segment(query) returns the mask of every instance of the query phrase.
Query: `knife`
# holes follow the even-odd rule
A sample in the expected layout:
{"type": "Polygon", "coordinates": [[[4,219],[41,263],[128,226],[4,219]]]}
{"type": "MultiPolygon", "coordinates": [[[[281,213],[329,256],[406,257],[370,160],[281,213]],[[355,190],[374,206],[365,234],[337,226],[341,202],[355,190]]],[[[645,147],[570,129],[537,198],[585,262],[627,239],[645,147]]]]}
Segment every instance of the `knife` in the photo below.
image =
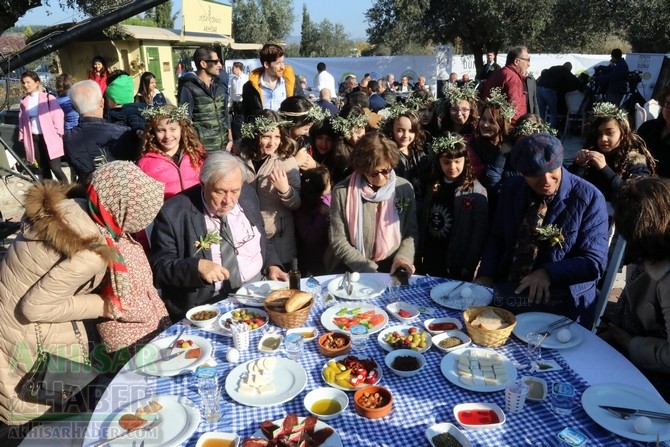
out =
{"type": "Polygon", "coordinates": [[[648,410],[638,409],[634,409],[622,407],[611,406],[603,405],[598,406],[624,419],[628,419],[632,416],[644,416],[652,418],[670,420],[670,413],[665,413],[652,411],[648,410]]]}

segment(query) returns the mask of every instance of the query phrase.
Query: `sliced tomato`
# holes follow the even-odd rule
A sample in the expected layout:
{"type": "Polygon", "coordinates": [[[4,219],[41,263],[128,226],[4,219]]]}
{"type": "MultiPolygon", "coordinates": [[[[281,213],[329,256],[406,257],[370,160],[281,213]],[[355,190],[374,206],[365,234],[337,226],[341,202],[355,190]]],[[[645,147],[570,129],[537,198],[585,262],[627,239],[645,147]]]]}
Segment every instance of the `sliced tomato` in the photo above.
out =
{"type": "Polygon", "coordinates": [[[349,329],[348,328],[350,327],[357,324],[357,320],[344,317],[337,317],[333,319],[334,324],[335,324],[340,327],[349,329]]]}
{"type": "Polygon", "coordinates": [[[374,316],[370,318],[369,323],[370,325],[375,326],[384,322],[384,316],[380,314],[375,314],[374,316]]]}
{"type": "Polygon", "coordinates": [[[356,316],[359,320],[372,318],[372,317],[376,314],[374,310],[368,310],[370,311],[360,313],[357,315],[356,316]]]}

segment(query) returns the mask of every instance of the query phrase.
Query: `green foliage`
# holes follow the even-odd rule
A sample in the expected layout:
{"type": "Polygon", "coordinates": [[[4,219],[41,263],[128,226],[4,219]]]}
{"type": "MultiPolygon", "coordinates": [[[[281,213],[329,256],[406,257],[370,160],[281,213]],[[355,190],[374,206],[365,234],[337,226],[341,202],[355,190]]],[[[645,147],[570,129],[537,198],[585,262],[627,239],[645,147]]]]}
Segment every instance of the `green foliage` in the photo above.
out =
{"type": "Polygon", "coordinates": [[[254,43],[280,42],[288,36],[291,30],[294,17],[292,0],[232,0],[233,14],[233,37],[237,42],[254,43]]]}
{"type": "Polygon", "coordinates": [[[127,19],[121,22],[122,24],[139,26],[154,27],[158,26],[153,18],[148,15],[142,16],[135,16],[127,19]]]}
{"type": "Polygon", "coordinates": [[[355,43],[351,40],[341,24],[335,24],[326,19],[317,24],[312,23],[309,17],[306,6],[303,4],[303,16],[301,34],[301,41],[299,53],[300,57],[343,57],[355,55],[358,53],[355,43]]]}
{"type": "Polygon", "coordinates": [[[164,3],[154,8],[151,12],[151,14],[157,26],[163,28],[171,29],[175,27],[175,22],[177,18],[177,15],[172,15],[173,1],[169,0],[164,3]]]}

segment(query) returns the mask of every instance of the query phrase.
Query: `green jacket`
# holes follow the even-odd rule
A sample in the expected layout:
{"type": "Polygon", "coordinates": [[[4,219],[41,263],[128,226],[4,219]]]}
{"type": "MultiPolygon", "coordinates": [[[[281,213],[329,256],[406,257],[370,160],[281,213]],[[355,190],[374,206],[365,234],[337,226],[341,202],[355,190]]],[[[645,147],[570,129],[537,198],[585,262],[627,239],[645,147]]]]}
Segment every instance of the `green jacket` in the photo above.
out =
{"type": "Polygon", "coordinates": [[[193,73],[182,76],[179,80],[179,105],[187,103],[189,107],[189,113],[202,144],[208,152],[221,150],[225,150],[228,142],[229,119],[226,105],[227,99],[227,93],[219,83],[217,78],[213,79],[210,87],[206,86],[202,80],[193,73]]]}

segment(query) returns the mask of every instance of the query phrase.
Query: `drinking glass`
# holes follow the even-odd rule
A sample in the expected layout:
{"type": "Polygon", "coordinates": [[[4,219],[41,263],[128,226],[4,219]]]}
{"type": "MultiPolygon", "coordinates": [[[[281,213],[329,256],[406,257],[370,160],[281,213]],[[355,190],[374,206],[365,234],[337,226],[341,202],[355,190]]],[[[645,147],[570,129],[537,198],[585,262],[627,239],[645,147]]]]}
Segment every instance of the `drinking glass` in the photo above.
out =
{"type": "Polygon", "coordinates": [[[530,363],[531,372],[537,367],[537,363],[541,358],[541,344],[544,340],[545,336],[539,333],[533,332],[529,332],[526,337],[527,339],[526,354],[530,363]]]}
{"type": "Polygon", "coordinates": [[[350,327],[350,336],[352,341],[351,345],[351,349],[355,351],[360,351],[365,349],[366,347],[369,335],[367,327],[360,325],[355,325],[350,327]]]}
{"type": "Polygon", "coordinates": [[[301,334],[293,333],[287,336],[284,341],[286,353],[288,358],[295,361],[300,359],[302,355],[304,347],[304,338],[301,334]]]}
{"type": "Polygon", "coordinates": [[[392,303],[397,302],[399,301],[399,297],[400,283],[397,279],[393,278],[389,283],[387,287],[388,288],[389,296],[389,302],[392,303]]]}

